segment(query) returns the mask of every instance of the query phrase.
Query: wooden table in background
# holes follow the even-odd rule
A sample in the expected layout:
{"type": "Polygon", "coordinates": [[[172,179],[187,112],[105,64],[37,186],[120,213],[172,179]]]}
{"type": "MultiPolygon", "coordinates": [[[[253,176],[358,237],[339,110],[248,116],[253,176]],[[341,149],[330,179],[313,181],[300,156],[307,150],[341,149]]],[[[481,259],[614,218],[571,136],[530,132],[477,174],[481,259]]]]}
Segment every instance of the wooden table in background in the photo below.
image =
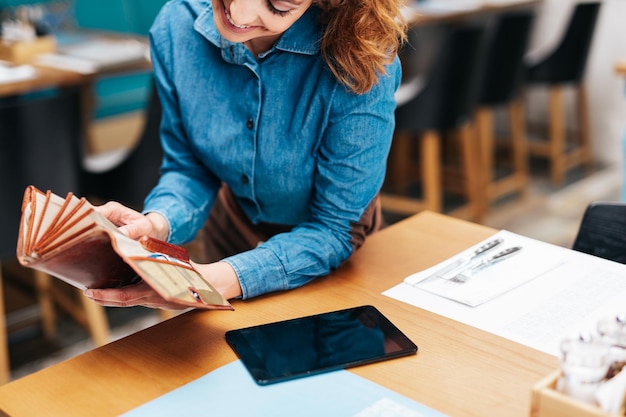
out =
{"type": "MultiPolygon", "coordinates": [[[[33,62],[25,62],[26,64],[33,65],[36,70],[36,75],[28,79],[0,84],[0,98],[27,94],[47,89],[79,87],[81,96],[81,112],[85,149],[89,152],[92,146],[92,141],[90,137],[90,128],[93,117],[93,110],[95,106],[95,82],[102,78],[139,72],[151,71],[151,62],[147,59],[134,60],[130,62],[117,64],[111,67],[99,69],[92,73],[83,73],[38,65],[33,62]]],[[[99,37],[106,39],[123,40],[134,39],[147,44],[147,38],[139,36],[134,36],[103,31],[89,30],[81,30],[87,40],[99,37]]]]}
{"type": "MultiPolygon", "coordinates": [[[[298,289],[234,303],[235,311],[191,311],[147,329],[0,387],[0,410],[9,416],[116,416],[173,390],[237,359],[224,337],[226,330],[367,304],[375,305],[420,347],[416,355],[350,369],[350,371],[451,416],[498,417],[528,417],[530,410],[531,387],[558,368],[558,358],[380,294],[403,280],[405,276],[441,261],[494,234],[497,230],[440,214],[424,212],[391,226],[370,238],[352,259],[328,277],[318,279],[298,289]]],[[[244,400],[233,397],[230,401],[244,400]]]]}
{"type": "Polygon", "coordinates": [[[36,76],[29,79],[0,84],[0,97],[15,96],[49,88],[54,88],[68,86],[74,86],[85,82],[85,77],[78,73],[45,68],[38,68],[36,76]]]}
{"type": "Polygon", "coordinates": [[[626,59],[618,61],[615,67],[616,72],[619,74],[626,76],[626,59]]]}
{"type": "MultiPolygon", "coordinates": [[[[36,67],[36,75],[32,78],[24,80],[0,84],[0,98],[3,97],[25,94],[40,90],[51,88],[60,88],[79,85],[88,88],[99,78],[109,76],[149,70],[151,69],[151,65],[147,58],[146,60],[138,60],[113,66],[105,69],[101,69],[89,74],[82,74],[77,72],[36,65],[34,62],[25,62],[36,67]]],[[[104,39],[124,40],[133,39],[147,43],[147,39],[143,37],[100,31],[88,30],[82,30],[80,33],[84,34],[87,41],[96,37],[100,37],[104,39]]]]}

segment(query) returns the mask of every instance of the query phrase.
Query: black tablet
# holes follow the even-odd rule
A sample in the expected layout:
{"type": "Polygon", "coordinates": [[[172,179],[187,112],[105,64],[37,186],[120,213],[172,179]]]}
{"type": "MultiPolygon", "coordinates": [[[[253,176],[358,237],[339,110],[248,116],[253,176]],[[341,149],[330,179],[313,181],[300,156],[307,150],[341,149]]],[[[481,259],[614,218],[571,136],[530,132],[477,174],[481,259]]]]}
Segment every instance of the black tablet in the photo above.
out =
{"type": "Polygon", "coordinates": [[[256,382],[261,386],[277,382],[355,366],[416,353],[418,348],[414,343],[373,306],[361,306],[352,308],[240,329],[228,331],[225,339],[237,354],[256,382]]]}

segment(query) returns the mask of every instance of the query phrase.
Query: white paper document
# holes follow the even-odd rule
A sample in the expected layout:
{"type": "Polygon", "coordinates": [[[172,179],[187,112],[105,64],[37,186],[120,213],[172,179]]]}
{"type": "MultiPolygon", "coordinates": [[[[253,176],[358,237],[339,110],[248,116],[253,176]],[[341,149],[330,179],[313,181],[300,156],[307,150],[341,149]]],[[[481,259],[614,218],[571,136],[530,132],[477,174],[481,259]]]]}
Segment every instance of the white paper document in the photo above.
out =
{"type": "Polygon", "coordinates": [[[101,39],[95,38],[82,41],[76,44],[64,45],[59,46],[56,53],[39,54],[35,62],[39,65],[86,74],[94,73],[99,70],[110,68],[120,65],[142,61],[148,59],[149,47],[145,44],[133,39],[117,40],[101,39]]]}
{"type": "Polygon", "coordinates": [[[0,84],[4,84],[9,83],[27,80],[36,77],[37,74],[35,69],[33,66],[26,64],[21,65],[17,65],[7,61],[0,61],[0,84]]]}
{"type": "Polygon", "coordinates": [[[593,330],[598,318],[626,310],[626,265],[606,260],[522,236],[503,230],[468,250],[426,270],[417,272],[405,278],[403,282],[382,293],[388,296],[554,355],[559,355],[559,342],[567,335],[593,330]],[[523,248],[518,254],[484,269],[465,283],[457,284],[446,282],[421,282],[435,271],[496,237],[502,237],[503,243],[488,253],[494,253],[507,247],[518,245],[523,248]]]}

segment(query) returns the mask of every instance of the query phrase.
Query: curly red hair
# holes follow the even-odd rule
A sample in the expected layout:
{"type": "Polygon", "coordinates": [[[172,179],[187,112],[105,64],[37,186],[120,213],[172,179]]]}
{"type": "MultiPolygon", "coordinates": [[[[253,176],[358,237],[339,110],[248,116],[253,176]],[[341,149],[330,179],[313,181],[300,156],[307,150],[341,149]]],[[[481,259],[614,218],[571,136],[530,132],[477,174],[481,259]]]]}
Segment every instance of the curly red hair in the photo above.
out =
{"type": "Polygon", "coordinates": [[[385,74],[385,66],[391,63],[406,38],[406,25],[400,11],[402,0],[317,0],[315,4],[323,10],[325,29],[321,44],[321,50],[323,57],[338,80],[355,93],[365,93],[373,87],[381,74],[385,74]]]}

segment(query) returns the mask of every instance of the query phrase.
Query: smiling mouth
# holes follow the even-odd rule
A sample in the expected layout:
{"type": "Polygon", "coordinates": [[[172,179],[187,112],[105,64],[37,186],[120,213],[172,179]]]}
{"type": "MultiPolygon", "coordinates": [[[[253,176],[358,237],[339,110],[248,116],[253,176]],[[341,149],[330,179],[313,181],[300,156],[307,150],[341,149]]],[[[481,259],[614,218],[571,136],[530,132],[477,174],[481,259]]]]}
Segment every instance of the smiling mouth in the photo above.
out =
{"type": "Polygon", "coordinates": [[[252,27],[253,26],[239,25],[238,25],[233,21],[231,16],[228,10],[224,4],[224,12],[229,23],[236,28],[241,29],[248,29],[252,27]]]}

